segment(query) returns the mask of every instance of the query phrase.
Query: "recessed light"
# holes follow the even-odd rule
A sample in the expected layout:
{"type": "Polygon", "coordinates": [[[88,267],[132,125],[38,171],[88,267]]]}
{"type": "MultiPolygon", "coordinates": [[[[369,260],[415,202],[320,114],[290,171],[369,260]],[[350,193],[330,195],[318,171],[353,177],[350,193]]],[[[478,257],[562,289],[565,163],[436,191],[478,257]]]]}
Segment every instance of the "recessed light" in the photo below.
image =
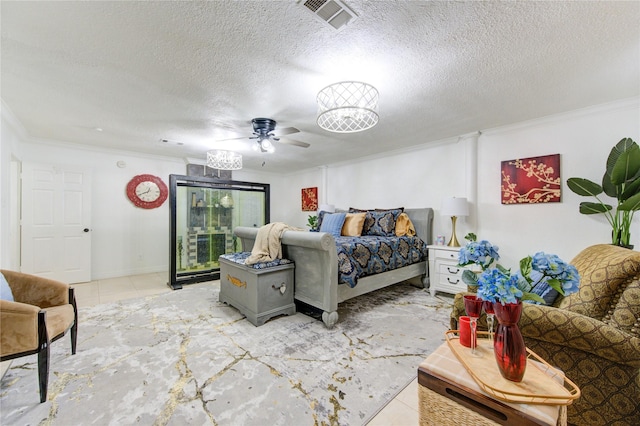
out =
{"type": "Polygon", "coordinates": [[[93,129],[97,131],[99,132],[102,132],[103,130],[103,128],[97,127],[93,129]]]}

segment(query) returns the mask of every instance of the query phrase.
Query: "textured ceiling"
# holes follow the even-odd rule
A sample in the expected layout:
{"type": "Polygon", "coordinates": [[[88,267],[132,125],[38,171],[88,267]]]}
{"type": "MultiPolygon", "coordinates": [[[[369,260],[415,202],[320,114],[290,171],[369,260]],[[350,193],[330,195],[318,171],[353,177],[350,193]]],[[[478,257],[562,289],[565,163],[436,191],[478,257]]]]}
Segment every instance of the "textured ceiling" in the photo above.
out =
{"type": "Polygon", "coordinates": [[[359,17],[339,32],[316,18],[295,1],[243,1],[177,2],[113,1],[18,2],[1,1],[1,98],[33,138],[68,142],[169,156],[205,159],[206,150],[222,146],[243,153],[245,167],[270,171],[291,171],[348,160],[570,110],[640,95],[640,2],[562,2],[344,1],[359,17]],[[345,135],[328,133],[316,126],[316,94],[322,87],[340,80],[361,80],[376,86],[380,93],[380,123],[369,131],[345,135]],[[250,135],[253,117],[269,117],[278,121],[278,127],[296,127],[302,131],[290,137],[311,144],[309,149],[277,144],[275,154],[253,153],[250,140],[221,143],[217,140],[250,135]],[[161,143],[160,138],[183,144],[161,143]]]}

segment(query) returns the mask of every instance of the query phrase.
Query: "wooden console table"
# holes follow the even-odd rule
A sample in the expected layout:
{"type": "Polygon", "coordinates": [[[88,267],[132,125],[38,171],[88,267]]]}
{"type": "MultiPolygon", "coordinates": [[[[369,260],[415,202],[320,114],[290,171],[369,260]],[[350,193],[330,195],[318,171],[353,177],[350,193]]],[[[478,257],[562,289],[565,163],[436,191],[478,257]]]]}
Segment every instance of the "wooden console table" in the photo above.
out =
{"type": "MultiPolygon", "coordinates": [[[[548,425],[566,425],[566,405],[548,405],[504,402],[484,392],[456,357],[446,342],[445,342],[425,360],[418,367],[418,389],[420,425],[460,425],[465,424],[482,425],[548,425]]],[[[494,356],[487,349],[485,356],[494,356]]]]}

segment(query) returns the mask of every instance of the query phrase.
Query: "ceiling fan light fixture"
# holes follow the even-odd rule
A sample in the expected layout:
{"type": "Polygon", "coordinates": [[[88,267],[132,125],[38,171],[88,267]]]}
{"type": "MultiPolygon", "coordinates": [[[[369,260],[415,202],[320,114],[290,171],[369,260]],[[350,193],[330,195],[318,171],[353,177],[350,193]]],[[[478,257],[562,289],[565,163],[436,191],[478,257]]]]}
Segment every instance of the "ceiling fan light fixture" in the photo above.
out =
{"type": "Polygon", "coordinates": [[[261,138],[258,143],[261,151],[271,153],[275,152],[275,148],[272,143],[269,136],[264,138],[261,138]]]}
{"type": "Polygon", "coordinates": [[[242,155],[231,151],[217,150],[207,151],[207,166],[215,169],[222,170],[237,170],[242,169],[242,155]]]}
{"type": "Polygon", "coordinates": [[[272,143],[270,142],[269,138],[265,138],[261,140],[261,144],[262,148],[266,149],[267,150],[273,147],[272,143]]]}
{"type": "Polygon", "coordinates": [[[325,130],[338,133],[352,133],[366,130],[376,125],[379,119],[378,110],[378,104],[379,94],[376,88],[366,83],[354,81],[344,81],[327,86],[317,94],[318,111],[317,124],[325,130]]]}

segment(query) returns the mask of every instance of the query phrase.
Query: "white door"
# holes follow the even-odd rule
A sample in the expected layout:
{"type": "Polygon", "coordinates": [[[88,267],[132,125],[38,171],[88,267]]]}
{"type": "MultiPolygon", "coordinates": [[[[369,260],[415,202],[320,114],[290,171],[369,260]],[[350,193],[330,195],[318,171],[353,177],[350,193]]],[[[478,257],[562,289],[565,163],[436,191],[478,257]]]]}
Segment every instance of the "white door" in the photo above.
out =
{"type": "Polygon", "coordinates": [[[21,271],[69,283],[87,282],[91,280],[91,226],[90,222],[91,192],[91,171],[68,167],[23,163],[22,178],[22,232],[21,271]]]}

